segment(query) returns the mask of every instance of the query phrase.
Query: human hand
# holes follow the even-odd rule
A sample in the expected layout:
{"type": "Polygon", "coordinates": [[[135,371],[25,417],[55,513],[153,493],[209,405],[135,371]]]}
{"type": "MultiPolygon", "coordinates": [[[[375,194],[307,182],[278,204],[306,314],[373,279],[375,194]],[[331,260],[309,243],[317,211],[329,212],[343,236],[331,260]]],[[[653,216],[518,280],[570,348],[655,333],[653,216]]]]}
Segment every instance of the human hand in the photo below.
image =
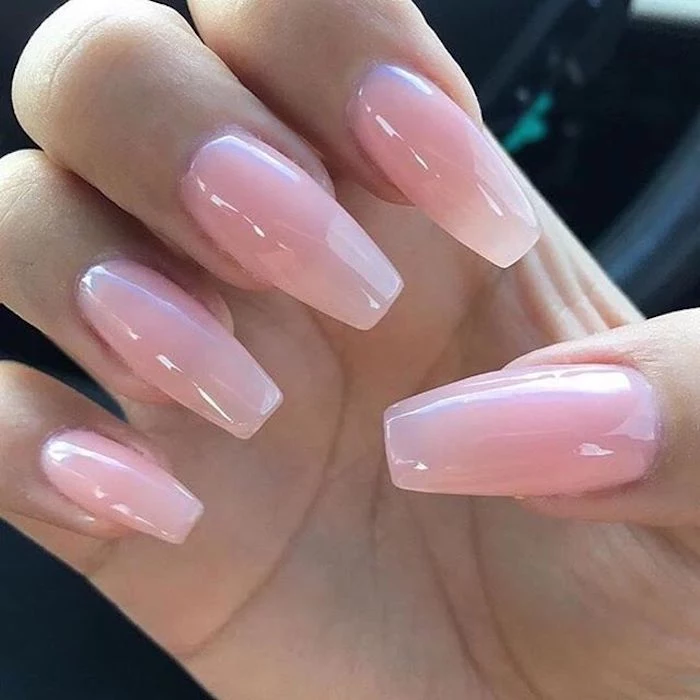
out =
{"type": "MultiPolygon", "coordinates": [[[[693,618],[698,595],[695,408],[700,388],[688,370],[699,334],[697,313],[605,331],[642,320],[481,128],[472,90],[413,5],[405,0],[191,1],[203,45],[178,16],[153,2],[72,0],[47,21],[28,46],[14,82],[16,112],[43,151],[10,155],[0,163],[0,299],[46,333],[120,399],[129,427],[36,371],[10,363],[0,365],[0,506],[3,517],[85,576],[218,698],[580,698],[584,699],[694,697],[700,627],[693,618]],[[517,358],[519,367],[588,363],[625,366],[644,373],[613,376],[624,384],[610,410],[604,398],[567,394],[553,425],[565,439],[553,443],[544,429],[490,490],[506,498],[427,497],[394,489],[385,466],[382,413],[392,403],[438,385],[500,368],[517,358]],[[552,459],[571,439],[603,449],[610,425],[625,425],[626,410],[646,418],[644,439],[622,432],[611,454],[578,454],[571,462],[552,459]],[[137,529],[171,541],[183,541],[201,513],[204,515],[181,547],[128,532],[137,529]],[[371,236],[378,249],[324,192],[334,189],[338,201],[371,236]],[[467,249],[441,227],[497,264],[507,266],[538,245],[504,272],[467,249]],[[640,400],[625,393],[624,376],[639,380],[640,400]],[[594,495],[566,497],[570,490],[594,490],[594,495]],[[420,76],[440,85],[457,108],[420,76]],[[553,449],[542,472],[540,451],[553,449]]],[[[405,410],[392,408],[389,422],[389,453],[397,482],[415,489],[484,493],[474,486],[474,461],[460,462],[456,480],[405,482],[410,459],[436,459],[408,476],[432,478],[445,453],[430,451],[445,426],[460,425],[460,414],[437,418],[429,400],[407,437],[393,431],[405,410]]],[[[502,443],[513,454],[521,396],[511,386],[497,415],[509,416],[502,443]]],[[[493,440],[476,444],[466,426],[459,447],[481,449],[478,467],[494,468],[493,440]]],[[[552,394],[537,402],[550,412],[536,414],[544,427],[551,416],[552,394]]],[[[478,436],[498,435],[491,420],[478,436]]]]}

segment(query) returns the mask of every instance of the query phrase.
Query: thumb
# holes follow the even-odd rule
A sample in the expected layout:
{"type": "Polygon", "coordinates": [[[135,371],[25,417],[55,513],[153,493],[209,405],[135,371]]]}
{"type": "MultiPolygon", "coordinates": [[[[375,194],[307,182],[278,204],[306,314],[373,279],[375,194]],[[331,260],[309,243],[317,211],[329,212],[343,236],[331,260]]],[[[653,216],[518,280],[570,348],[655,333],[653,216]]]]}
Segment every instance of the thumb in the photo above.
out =
{"type": "Polygon", "coordinates": [[[669,526],[700,525],[700,310],[689,310],[539,350],[512,362],[505,370],[468,379],[404,401],[390,408],[386,415],[387,453],[395,485],[404,489],[432,493],[518,497],[537,512],[560,517],[669,526]]]}

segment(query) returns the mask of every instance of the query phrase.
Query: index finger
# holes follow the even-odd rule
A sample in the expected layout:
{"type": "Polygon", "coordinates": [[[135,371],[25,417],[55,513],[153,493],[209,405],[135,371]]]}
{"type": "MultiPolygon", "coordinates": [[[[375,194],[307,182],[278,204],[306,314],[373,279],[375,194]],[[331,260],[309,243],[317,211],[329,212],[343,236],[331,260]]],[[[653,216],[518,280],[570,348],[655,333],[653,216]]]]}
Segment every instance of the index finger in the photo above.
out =
{"type": "Polygon", "coordinates": [[[389,309],[403,287],[399,274],[357,222],[336,201],[325,169],[312,149],[263,105],[196,36],[180,16],[162,5],[144,0],[69,0],[38,30],[20,61],[14,83],[15,106],[22,125],[53,159],[82,177],[126,211],[223,280],[235,282],[236,261],[252,275],[344,323],[366,330],[375,325],[389,309]]]}

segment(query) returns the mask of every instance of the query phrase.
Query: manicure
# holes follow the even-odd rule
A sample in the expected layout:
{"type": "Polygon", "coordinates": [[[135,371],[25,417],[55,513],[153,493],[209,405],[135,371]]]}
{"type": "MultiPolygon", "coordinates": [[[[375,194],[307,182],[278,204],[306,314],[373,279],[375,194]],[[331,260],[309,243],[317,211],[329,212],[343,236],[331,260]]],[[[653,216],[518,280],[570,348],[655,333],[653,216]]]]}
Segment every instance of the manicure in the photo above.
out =
{"type": "Polygon", "coordinates": [[[529,496],[572,495],[614,487],[642,479],[652,466],[659,442],[659,419],[653,389],[638,371],[614,365],[570,365],[507,370],[465,380],[398,403],[387,411],[385,422],[387,454],[393,480],[399,488],[430,493],[495,496],[529,496]]]}
{"type": "Polygon", "coordinates": [[[540,227],[535,211],[506,161],[482,129],[438,87],[426,79],[400,67],[383,65],[373,69],[365,78],[349,110],[350,125],[360,144],[367,154],[404,195],[457,240],[500,267],[508,267],[528,252],[540,237],[540,227]]]}
{"type": "Polygon", "coordinates": [[[305,303],[343,322],[360,329],[370,329],[384,316],[402,289],[402,281],[398,273],[371,239],[330,194],[297,165],[269,146],[246,134],[232,134],[215,140],[202,148],[196,156],[182,184],[182,194],[186,208],[205,233],[224,251],[234,257],[250,272],[305,303]]]}
{"type": "Polygon", "coordinates": [[[104,518],[171,543],[183,543],[204,511],[201,502],[172,476],[151,460],[132,449],[92,432],[77,430],[64,432],[49,439],[42,452],[42,466],[49,481],[65,496],[95,516],[104,518]]]}
{"type": "Polygon", "coordinates": [[[205,307],[168,279],[144,266],[128,261],[112,261],[92,267],[79,282],[78,301],[83,315],[101,337],[137,375],[196,413],[240,438],[250,438],[275,411],[282,401],[282,394],[272,380],[246,350],[214,317],[205,307]]]}

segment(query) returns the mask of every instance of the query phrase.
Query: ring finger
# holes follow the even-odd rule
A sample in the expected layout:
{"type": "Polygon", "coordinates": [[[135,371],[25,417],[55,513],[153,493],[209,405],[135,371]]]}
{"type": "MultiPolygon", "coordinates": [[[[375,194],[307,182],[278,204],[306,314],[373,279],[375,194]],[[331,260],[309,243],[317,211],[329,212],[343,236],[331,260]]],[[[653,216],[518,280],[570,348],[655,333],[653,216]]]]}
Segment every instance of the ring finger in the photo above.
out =
{"type": "Polygon", "coordinates": [[[0,161],[0,300],[68,352],[110,390],[140,400],[150,399],[148,391],[134,376],[238,437],[247,438],[256,432],[281,402],[281,391],[231,333],[231,318],[223,301],[202,272],[175,257],[135,221],[79,179],[49,161],[42,153],[29,151],[13,154],[0,161]]]}

